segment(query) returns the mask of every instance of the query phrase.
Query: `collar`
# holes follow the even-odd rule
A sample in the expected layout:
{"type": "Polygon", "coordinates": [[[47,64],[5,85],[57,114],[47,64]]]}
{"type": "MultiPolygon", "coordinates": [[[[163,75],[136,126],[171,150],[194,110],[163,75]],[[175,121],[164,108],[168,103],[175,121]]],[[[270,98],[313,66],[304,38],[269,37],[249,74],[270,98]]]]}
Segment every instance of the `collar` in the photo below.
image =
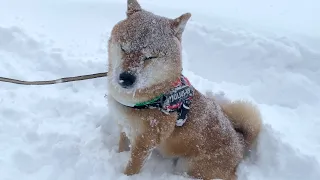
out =
{"type": "Polygon", "coordinates": [[[132,108],[139,109],[147,109],[145,108],[154,109],[156,108],[167,114],[169,114],[172,112],[177,112],[178,114],[178,118],[176,124],[177,126],[181,126],[186,122],[188,113],[192,98],[194,94],[194,89],[188,79],[182,75],[181,75],[179,79],[175,82],[173,84],[173,88],[168,92],[159,96],[155,97],[155,98],[148,101],[139,103],[134,105],[132,108]]]}

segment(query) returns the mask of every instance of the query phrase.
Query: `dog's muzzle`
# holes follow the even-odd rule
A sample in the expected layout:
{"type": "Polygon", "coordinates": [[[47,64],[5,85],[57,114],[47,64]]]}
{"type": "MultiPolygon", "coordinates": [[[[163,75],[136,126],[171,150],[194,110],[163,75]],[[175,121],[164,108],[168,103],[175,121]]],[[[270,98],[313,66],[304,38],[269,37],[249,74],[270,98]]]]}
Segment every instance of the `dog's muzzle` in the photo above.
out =
{"type": "Polygon", "coordinates": [[[119,77],[119,84],[124,88],[129,88],[133,86],[136,80],[136,76],[131,73],[127,72],[124,72],[120,74],[119,77]]]}

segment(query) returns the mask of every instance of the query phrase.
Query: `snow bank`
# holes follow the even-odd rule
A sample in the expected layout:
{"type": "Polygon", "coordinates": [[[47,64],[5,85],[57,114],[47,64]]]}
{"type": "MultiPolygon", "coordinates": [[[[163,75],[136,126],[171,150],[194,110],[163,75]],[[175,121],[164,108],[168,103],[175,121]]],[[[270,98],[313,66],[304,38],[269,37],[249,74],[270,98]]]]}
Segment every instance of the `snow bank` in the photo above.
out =
{"type": "MultiPolygon", "coordinates": [[[[312,50],[296,41],[278,36],[268,36],[244,29],[236,29],[213,20],[211,24],[201,23],[194,20],[187,27],[184,37],[184,47],[185,73],[194,85],[201,91],[211,90],[215,92],[223,91],[231,99],[245,98],[254,101],[261,109],[265,126],[254,157],[241,164],[239,171],[240,179],[299,179],[318,180],[320,176],[319,133],[319,89],[320,85],[319,72],[319,51],[312,50]]],[[[180,175],[173,174],[170,161],[154,154],[140,175],[129,177],[124,176],[122,172],[130,153],[117,153],[118,131],[114,121],[109,118],[108,105],[104,98],[106,91],[106,80],[102,78],[88,81],[47,86],[31,87],[0,83],[0,179],[7,180],[25,179],[29,180],[46,179],[51,180],[154,179],[188,179],[180,175]]],[[[0,12],[0,76],[31,80],[38,80],[90,73],[106,70],[106,41],[113,24],[124,17],[125,4],[112,1],[67,1],[61,2],[35,1],[31,3],[14,0],[1,3],[0,12]]],[[[146,3],[151,8],[173,15],[180,15],[178,13],[146,3]]]]}

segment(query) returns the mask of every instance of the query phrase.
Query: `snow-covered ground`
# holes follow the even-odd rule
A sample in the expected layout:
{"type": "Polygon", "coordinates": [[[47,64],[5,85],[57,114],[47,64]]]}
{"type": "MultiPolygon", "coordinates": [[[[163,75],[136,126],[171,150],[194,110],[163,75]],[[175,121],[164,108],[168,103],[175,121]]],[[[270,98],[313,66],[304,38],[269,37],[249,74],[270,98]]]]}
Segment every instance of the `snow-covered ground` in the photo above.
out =
{"type": "MultiPolygon", "coordinates": [[[[174,2],[166,0],[141,1],[142,6],[163,16],[176,17],[185,12],[191,12],[193,16],[187,27],[183,41],[184,49],[185,73],[199,90],[224,91],[230,99],[247,98],[257,103],[263,115],[264,127],[258,148],[256,161],[242,163],[239,169],[239,179],[260,180],[296,180],[301,179],[320,180],[320,57],[320,25],[316,21],[320,11],[319,2],[310,0],[300,2],[296,0],[278,2],[274,0],[263,3],[259,1],[217,1],[199,0],[195,2],[178,0],[174,2]]],[[[122,172],[129,156],[127,152],[117,153],[118,132],[114,121],[108,118],[108,105],[104,97],[106,93],[106,78],[48,86],[25,86],[0,83],[0,180],[77,180],[172,179],[188,179],[172,173],[171,162],[154,155],[147,163],[141,174],[130,177],[124,176],[122,172]]],[[[0,0],[0,76],[29,80],[40,80],[107,71],[107,40],[112,26],[118,21],[125,17],[126,0],[61,0],[57,1],[41,0],[24,1],[20,0],[0,0]]]]}

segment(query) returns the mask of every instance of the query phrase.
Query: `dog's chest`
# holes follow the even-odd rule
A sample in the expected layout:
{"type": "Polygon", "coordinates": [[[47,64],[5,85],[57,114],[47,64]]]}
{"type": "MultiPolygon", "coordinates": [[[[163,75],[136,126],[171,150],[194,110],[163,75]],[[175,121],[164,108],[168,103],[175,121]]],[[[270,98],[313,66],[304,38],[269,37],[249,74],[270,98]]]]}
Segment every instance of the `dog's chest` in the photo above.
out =
{"type": "Polygon", "coordinates": [[[125,132],[127,136],[130,140],[134,140],[134,137],[141,133],[143,129],[141,121],[138,120],[140,119],[134,115],[136,114],[131,113],[128,109],[120,104],[111,97],[108,97],[108,101],[110,113],[112,116],[113,120],[115,120],[119,126],[121,132],[125,132]]]}

